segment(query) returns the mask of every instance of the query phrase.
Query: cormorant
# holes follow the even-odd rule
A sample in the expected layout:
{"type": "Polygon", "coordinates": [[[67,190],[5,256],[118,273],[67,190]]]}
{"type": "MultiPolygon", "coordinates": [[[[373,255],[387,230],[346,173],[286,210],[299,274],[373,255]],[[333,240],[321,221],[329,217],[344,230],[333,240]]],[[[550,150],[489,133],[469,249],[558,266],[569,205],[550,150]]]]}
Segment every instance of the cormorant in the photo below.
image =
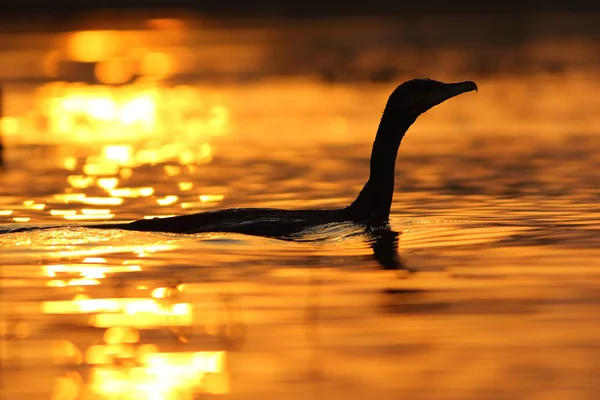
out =
{"type": "MultiPolygon", "coordinates": [[[[289,240],[296,240],[296,235],[308,228],[326,224],[349,222],[362,225],[373,250],[375,259],[386,269],[405,269],[398,255],[398,233],[392,230],[388,223],[394,188],[395,162],[400,144],[406,132],[420,114],[445,101],[462,93],[477,90],[476,84],[471,81],[452,83],[445,83],[429,79],[413,79],[398,86],[389,97],[382,116],[371,153],[369,179],[354,202],[345,208],[328,210],[288,210],[265,208],[235,208],[171,217],[139,220],[129,223],[118,223],[90,225],[86,228],[120,229],[136,231],[180,233],[185,234],[209,232],[227,232],[238,233],[289,240]]],[[[22,228],[0,232],[1,233],[25,231],[33,228],[22,228]]]]}
{"type": "Polygon", "coordinates": [[[235,208],[171,217],[140,220],[125,224],[106,224],[89,226],[97,228],[113,228],[129,230],[182,233],[219,232],[231,232],[271,237],[284,237],[298,232],[311,226],[337,222],[354,222],[369,226],[384,226],[388,223],[394,188],[395,162],[400,144],[407,130],[415,121],[419,115],[450,98],[466,92],[477,90],[476,84],[471,81],[455,83],[445,83],[429,79],[412,79],[398,86],[389,97],[382,116],[371,153],[369,179],[354,202],[345,208],[329,210],[288,210],[265,208],[235,208]]]}

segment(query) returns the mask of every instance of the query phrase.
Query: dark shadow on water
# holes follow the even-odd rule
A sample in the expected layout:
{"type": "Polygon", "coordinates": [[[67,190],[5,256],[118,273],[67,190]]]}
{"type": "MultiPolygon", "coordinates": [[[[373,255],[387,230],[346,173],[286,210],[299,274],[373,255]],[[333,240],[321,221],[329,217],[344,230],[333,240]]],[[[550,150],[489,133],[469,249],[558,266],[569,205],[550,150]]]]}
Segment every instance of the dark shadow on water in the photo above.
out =
{"type": "Polygon", "coordinates": [[[399,254],[399,239],[400,233],[392,230],[389,228],[384,229],[378,229],[370,231],[368,241],[372,247],[374,259],[379,263],[384,270],[405,270],[409,272],[412,272],[402,261],[399,254]]]}

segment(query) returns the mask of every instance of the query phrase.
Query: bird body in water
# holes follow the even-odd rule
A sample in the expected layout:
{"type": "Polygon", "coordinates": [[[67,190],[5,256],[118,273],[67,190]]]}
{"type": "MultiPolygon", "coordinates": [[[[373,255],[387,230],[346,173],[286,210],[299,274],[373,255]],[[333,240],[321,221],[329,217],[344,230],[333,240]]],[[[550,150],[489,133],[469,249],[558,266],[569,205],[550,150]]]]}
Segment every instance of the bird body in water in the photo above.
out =
{"type": "Polygon", "coordinates": [[[477,90],[476,84],[471,81],[455,83],[445,83],[429,79],[413,79],[398,86],[389,97],[382,116],[371,153],[369,179],[354,202],[346,208],[327,210],[288,210],[265,208],[237,208],[204,212],[195,214],[135,221],[127,224],[106,224],[89,226],[96,228],[112,228],[141,231],[184,233],[217,232],[230,232],[272,237],[284,237],[301,231],[309,227],[338,222],[356,222],[370,227],[387,226],[394,190],[395,163],[400,144],[407,130],[421,114],[446,100],[466,92],[477,90]]]}

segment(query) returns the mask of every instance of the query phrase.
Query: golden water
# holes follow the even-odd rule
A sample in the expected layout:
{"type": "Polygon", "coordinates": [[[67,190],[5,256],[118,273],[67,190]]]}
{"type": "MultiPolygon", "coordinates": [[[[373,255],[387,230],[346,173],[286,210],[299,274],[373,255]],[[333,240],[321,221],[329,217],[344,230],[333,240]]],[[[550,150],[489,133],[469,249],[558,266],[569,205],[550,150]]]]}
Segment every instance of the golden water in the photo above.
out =
{"type": "Polygon", "coordinates": [[[296,243],[234,234],[183,235],[86,229],[76,225],[100,221],[121,221],[231,207],[332,208],[348,205],[368,176],[368,156],[381,111],[394,84],[324,83],[310,79],[264,80],[259,83],[173,86],[150,82],[117,88],[54,84],[39,87],[9,86],[5,89],[16,102],[27,98],[37,112],[3,119],[6,167],[0,174],[0,230],[31,226],[62,226],[60,228],[0,234],[0,399],[53,398],[187,399],[217,393],[233,399],[377,398],[393,399],[593,399],[600,388],[600,200],[600,118],[597,113],[600,89],[596,73],[502,77],[452,76],[477,81],[480,91],[455,98],[421,116],[400,148],[391,225],[400,234],[400,255],[407,271],[385,271],[373,260],[371,246],[350,226],[332,227],[296,243]]]}

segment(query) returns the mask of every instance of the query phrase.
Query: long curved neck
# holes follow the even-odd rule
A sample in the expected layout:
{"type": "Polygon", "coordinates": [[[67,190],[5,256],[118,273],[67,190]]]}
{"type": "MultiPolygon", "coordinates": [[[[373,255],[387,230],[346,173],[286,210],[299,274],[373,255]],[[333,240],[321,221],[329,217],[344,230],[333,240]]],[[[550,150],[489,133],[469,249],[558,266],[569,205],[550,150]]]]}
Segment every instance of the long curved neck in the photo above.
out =
{"type": "Polygon", "coordinates": [[[395,162],[400,144],[407,130],[417,118],[405,115],[396,111],[391,112],[386,108],[383,114],[372,149],[370,164],[370,174],[369,178],[356,200],[347,208],[353,220],[381,222],[388,221],[394,190],[395,162]]]}

